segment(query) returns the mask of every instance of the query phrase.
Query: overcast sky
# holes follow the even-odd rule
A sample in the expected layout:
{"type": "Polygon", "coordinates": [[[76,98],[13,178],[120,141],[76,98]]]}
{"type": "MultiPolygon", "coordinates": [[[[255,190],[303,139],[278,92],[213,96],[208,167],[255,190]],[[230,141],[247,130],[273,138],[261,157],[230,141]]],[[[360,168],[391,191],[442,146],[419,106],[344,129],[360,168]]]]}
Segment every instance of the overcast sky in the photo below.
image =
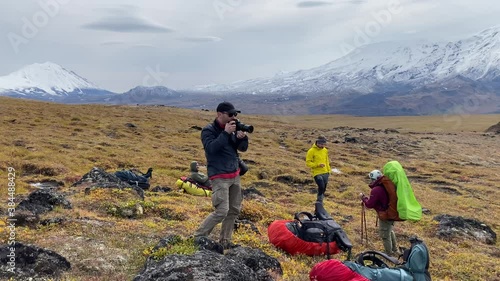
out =
{"type": "Polygon", "coordinates": [[[138,85],[154,86],[159,85],[180,89],[206,84],[231,82],[251,78],[271,76],[281,71],[291,71],[319,66],[341,57],[353,48],[363,44],[384,41],[415,40],[448,41],[467,37],[500,23],[500,0],[337,0],[325,1],[269,0],[24,0],[0,0],[0,77],[31,63],[51,61],[75,72],[101,87],[116,92],[123,92],[138,85]]]}

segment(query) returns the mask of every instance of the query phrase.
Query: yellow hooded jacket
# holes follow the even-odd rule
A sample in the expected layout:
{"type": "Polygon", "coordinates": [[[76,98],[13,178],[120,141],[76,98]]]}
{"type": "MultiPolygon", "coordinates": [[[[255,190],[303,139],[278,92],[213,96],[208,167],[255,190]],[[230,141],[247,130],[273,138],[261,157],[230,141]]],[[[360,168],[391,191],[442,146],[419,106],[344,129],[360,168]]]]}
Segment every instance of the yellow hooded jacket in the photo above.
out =
{"type": "Polygon", "coordinates": [[[308,150],[306,158],[306,164],[311,170],[313,177],[320,174],[330,173],[331,169],[330,167],[330,163],[328,155],[328,148],[320,148],[314,143],[312,147],[308,150]],[[325,166],[321,168],[320,164],[325,164],[325,166]]]}

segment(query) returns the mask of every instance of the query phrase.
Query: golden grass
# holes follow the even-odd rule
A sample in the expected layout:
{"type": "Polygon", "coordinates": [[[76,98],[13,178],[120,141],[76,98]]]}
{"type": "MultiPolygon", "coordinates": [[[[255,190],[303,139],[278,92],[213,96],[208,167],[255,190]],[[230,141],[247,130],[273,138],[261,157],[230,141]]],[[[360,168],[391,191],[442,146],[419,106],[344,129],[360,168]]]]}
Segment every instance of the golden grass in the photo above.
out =
{"type": "MultiPolygon", "coordinates": [[[[367,214],[369,245],[361,245],[360,234],[361,209],[357,196],[359,192],[368,193],[366,174],[373,169],[380,168],[389,160],[399,160],[406,169],[417,198],[432,213],[416,223],[404,222],[395,225],[401,246],[407,246],[405,239],[414,233],[425,240],[431,252],[431,272],[434,280],[499,280],[499,258],[498,245],[487,245],[459,238],[446,241],[435,237],[437,223],[431,219],[438,214],[458,215],[481,220],[499,233],[500,136],[483,135],[482,131],[499,121],[500,115],[483,115],[399,117],[305,116],[242,116],[243,123],[255,125],[256,131],[250,135],[250,149],[241,156],[254,162],[242,180],[244,188],[255,186],[266,198],[244,200],[242,216],[255,222],[262,235],[254,235],[250,228],[242,227],[234,236],[236,243],[260,248],[281,262],[285,274],[278,280],[308,280],[308,273],[314,264],[325,259],[321,257],[290,256],[272,246],[267,240],[267,226],[276,219],[292,219],[294,212],[313,211],[315,185],[304,162],[305,153],[317,135],[322,134],[328,137],[332,168],[338,168],[343,174],[332,174],[328,187],[325,207],[342,226],[354,244],[354,253],[369,249],[382,250],[382,245],[377,236],[374,212],[367,214]],[[359,143],[342,143],[346,135],[358,138],[359,143]],[[459,195],[445,193],[438,188],[453,188],[459,195]],[[277,177],[291,179],[280,183],[277,177]],[[391,132],[384,129],[396,129],[399,133],[391,132]],[[377,130],[359,130],[372,127],[377,130]]],[[[68,280],[131,280],[141,269],[146,258],[143,254],[166,235],[175,234],[188,238],[212,208],[209,198],[191,196],[177,192],[161,193],[146,192],[146,200],[141,205],[145,211],[133,219],[123,218],[112,209],[133,207],[138,203],[134,191],[93,190],[86,196],[82,189],[70,186],[94,166],[113,172],[119,169],[136,167],[143,171],[150,167],[154,168],[152,185],[175,187],[176,178],[187,174],[190,160],[205,161],[199,130],[193,126],[202,127],[213,120],[215,113],[167,107],[84,105],[65,105],[4,98],[0,98],[0,182],[3,187],[7,181],[6,167],[16,168],[17,202],[35,189],[30,183],[52,178],[65,183],[61,190],[73,204],[73,210],[58,208],[42,217],[65,217],[66,223],[35,228],[17,227],[17,239],[57,251],[72,263],[72,270],[62,276],[68,280]]],[[[7,192],[2,188],[2,201],[7,202],[7,192]]],[[[6,234],[0,232],[1,242],[5,242],[6,234]]],[[[212,232],[215,239],[220,227],[212,232]]],[[[5,212],[5,203],[0,206],[0,211],[5,212]]]]}

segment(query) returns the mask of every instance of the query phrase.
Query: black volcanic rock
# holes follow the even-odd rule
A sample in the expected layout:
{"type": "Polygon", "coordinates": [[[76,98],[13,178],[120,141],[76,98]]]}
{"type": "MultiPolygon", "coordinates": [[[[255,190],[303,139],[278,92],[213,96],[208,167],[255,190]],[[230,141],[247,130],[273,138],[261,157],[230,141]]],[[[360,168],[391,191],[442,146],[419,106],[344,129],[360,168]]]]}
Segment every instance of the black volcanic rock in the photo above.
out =
{"type": "MultiPolygon", "coordinates": [[[[266,254],[261,250],[241,246],[226,250],[222,255],[222,249],[219,244],[207,238],[202,238],[195,241],[200,250],[191,255],[180,255],[178,254],[168,255],[160,259],[148,258],[143,269],[133,280],[135,281],[158,280],[181,280],[234,281],[270,281],[275,280],[272,275],[281,275],[283,272],[280,264],[278,260],[266,254]]],[[[178,239],[172,236],[170,236],[161,240],[155,249],[162,248],[168,248],[170,244],[174,244],[178,239]]]]}
{"type": "Polygon", "coordinates": [[[30,194],[27,199],[20,202],[17,207],[18,210],[26,210],[31,212],[36,215],[42,214],[52,210],[57,206],[61,206],[66,209],[71,209],[72,207],[70,202],[64,198],[64,196],[52,190],[48,190],[40,189],[42,190],[37,190],[30,194]]]}
{"type": "Polygon", "coordinates": [[[459,216],[454,216],[446,214],[442,214],[437,216],[432,219],[439,222],[437,234],[440,238],[448,239],[454,237],[463,237],[471,239],[492,245],[496,244],[496,234],[491,228],[491,227],[479,221],[474,219],[466,218],[459,216]]]}
{"type": "Polygon", "coordinates": [[[485,132],[490,133],[500,134],[500,122],[488,128],[485,132]]]}
{"type": "Polygon", "coordinates": [[[71,266],[70,262],[62,256],[52,251],[37,247],[37,246],[16,242],[14,245],[15,251],[13,252],[11,250],[12,245],[4,245],[0,246],[0,277],[3,280],[11,280],[10,278],[14,278],[13,280],[46,280],[44,279],[27,279],[30,278],[51,277],[51,279],[58,276],[63,272],[69,270],[71,266]],[[15,268],[13,268],[8,264],[12,259],[8,256],[13,254],[15,255],[15,268]],[[19,278],[26,278],[24,279],[17,279],[19,278]]]}

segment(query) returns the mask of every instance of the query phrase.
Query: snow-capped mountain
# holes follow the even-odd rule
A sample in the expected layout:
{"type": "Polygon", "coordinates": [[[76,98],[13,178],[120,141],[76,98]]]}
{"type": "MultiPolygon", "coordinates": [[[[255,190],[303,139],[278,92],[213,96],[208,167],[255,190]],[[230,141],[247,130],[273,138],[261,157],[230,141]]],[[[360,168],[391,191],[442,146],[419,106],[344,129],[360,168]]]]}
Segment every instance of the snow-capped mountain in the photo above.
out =
{"type": "Polygon", "coordinates": [[[196,86],[197,91],[225,93],[272,94],[304,94],[308,95],[354,93],[365,94],[393,89],[413,89],[455,77],[460,76],[476,81],[500,81],[500,25],[486,30],[473,36],[453,42],[430,43],[422,42],[388,42],[366,45],[356,49],[347,55],[329,63],[315,68],[287,73],[281,73],[269,78],[260,78],[223,85],[196,86]]]}
{"type": "Polygon", "coordinates": [[[6,76],[0,77],[0,95],[5,95],[31,98],[55,100],[62,98],[66,98],[70,96],[92,94],[108,94],[109,92],[100,88],[86,79],[69,70],[66,69],[57,64],[50,62],[32,64],[25,67],[6,76]]]}
{"type": "Polygon", "coordinates": [[[291,72],[281,72],[270,78],[259,78],[222,85],[199,86],[194,90],[175,91],[165,87],[136,87],[123,94],[117,94],[101,89],[84,78],[53,63],[33,64],[11,74],[0,78],[0,94],[24,98],[47,100],[66,103],[151,104],[201,109],[214,109],[221,100],[234,101],[236,106],[246,114],[302,115],[309,114],[348,114],[370,116],[397,115],[466,114],[500,113],[500,25],[458,41],[437,43],[419,42],[387,42],[362,46],[343,57],[319,67],[291,72]]]}

